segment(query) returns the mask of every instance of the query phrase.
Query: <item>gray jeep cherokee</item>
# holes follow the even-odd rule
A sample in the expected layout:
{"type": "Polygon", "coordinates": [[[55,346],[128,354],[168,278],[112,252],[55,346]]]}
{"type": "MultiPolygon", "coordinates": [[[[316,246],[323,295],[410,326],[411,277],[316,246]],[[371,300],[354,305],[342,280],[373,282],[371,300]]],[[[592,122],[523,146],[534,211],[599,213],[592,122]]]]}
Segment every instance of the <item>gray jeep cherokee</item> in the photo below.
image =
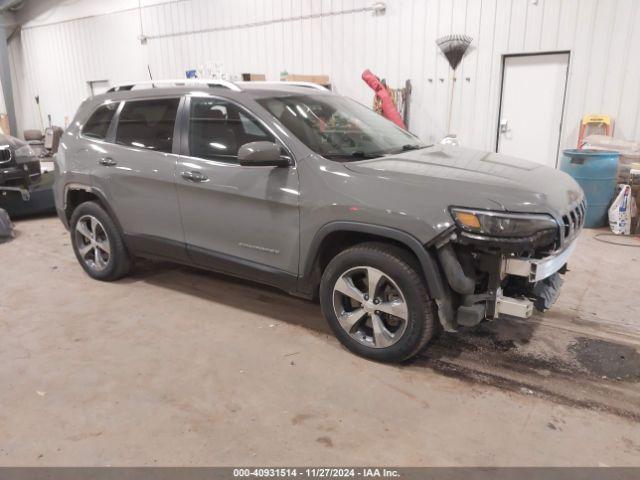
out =
{"type": "Polygon", "coordinates": [[[354,353],[380,361],[402,361],[420,352],[441,329],[451,331],[503,315],[530,316],[534,305],[544,310],[556,300],[567,262],[583,223],[585,208],[582,190],[572,178],[559,171],[515,158],[462,148],[424,145],[418,138],[356,102],[312,85],[262,82],[180,81],[145,84],[122,85],[84,102],[64,135],[57,156],[56,205],[60,219],[70,231],[74,252],[85,271],[96,280],[115,280],[129,273],[134,257],[163,259],[201,267],[275,286],[296,295],[319,300],[323,313],[337,338],[354,353]]]}

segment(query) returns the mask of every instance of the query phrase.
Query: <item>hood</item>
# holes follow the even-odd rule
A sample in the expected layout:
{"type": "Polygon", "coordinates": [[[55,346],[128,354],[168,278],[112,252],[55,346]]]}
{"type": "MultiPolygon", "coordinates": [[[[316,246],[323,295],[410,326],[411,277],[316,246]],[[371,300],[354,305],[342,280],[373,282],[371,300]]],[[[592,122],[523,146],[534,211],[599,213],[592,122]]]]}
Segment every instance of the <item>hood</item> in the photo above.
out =
{"type": "Polygon", "coordinates": [[[19,148],[27,144],[26,142],[18,138],[8,135],[4,134],[0,134],[0,146],[10,145],[14,150],[19,148]]]}
{"type": "Polygon", "coordinates": [[[356,162],[346,163],[345,167],[355,173],[375,176],[393,183],[416,185],[422,185],[433,192],[437,192],[446,204],[467,207],[499,209],[516,212],[539,212],[550,213],[560,216],[583,197],[583,192],[573,178],[561,171],[525,160],[499,154],[448,146],[433,146],[428,148],[356,162]]]}

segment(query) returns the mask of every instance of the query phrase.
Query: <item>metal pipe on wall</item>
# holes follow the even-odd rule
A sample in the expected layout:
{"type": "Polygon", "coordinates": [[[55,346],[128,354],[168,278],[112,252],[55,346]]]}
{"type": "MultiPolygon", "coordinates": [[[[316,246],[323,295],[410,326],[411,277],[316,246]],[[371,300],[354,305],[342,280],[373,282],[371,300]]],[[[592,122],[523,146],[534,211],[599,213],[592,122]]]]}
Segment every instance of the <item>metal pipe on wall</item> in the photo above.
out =
{"type": "Polygon", "coordinates": [[[10,132],[13,136],[17,134],[17,123],[16,118],[12,84],[11,73],[7,43],[7,38],[10,33],[4,23],[4,19],[0,14],[0,82],[2,86],[3,95],[9,121],[10,132]]]}
{"type": "Polygon", "coordinates": [[[386,14],[386,4],[382,1],[378,1],[371,6],[309,14],[287,17],[283,17],[248,23],[206,28],[193,30],[188,30],[162,34],[150,35],[146,36],[141,34],[145,40],[151,40],[197,34],[226,31],[239,29],[260,27],[277,24],[297,21],[317,19],[328,17],[345,15],[358,13],[371,12],[377,16],[386,14]]]}
{"type": "Polygon", "coordinates": [[[14,33],[15,26],[13,20],[4,12],[12,12],[19,9],[23,6],[24,0],[0,0],[0,82],[9,121],[10,134],[17,135],[17,124],[13,94],[13,90],[8,48],[7,44],[10,36],[14,33]]]}

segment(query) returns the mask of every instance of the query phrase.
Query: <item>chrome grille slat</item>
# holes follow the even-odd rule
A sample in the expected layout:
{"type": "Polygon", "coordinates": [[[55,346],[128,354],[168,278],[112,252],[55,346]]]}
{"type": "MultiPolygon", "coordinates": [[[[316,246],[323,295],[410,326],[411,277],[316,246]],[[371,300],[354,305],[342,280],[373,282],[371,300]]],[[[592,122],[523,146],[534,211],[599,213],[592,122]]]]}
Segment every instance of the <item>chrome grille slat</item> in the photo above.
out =
{"type": "Polygon", "coordinates": [[[581,228],[583,222],[584,216],[584,212],[582,208],[582,204],[579,204],[577,208],[576,209],[578,217],[578,222],[581,228]]]}
{"type": "Polygon", "coordinates": [[[562,215],[561,238],[561,246],[565,245],[574,239],[579,233],[583,227],[586,215],[586,206],[584,200],[562,215]]]}

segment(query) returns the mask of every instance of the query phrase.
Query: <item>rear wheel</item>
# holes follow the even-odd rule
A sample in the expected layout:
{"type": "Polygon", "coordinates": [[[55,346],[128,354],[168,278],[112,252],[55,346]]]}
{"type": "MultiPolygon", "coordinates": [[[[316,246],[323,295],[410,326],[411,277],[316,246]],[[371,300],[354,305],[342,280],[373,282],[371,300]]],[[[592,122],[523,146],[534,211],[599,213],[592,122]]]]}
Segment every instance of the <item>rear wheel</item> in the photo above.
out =
{"type": "Polygon", "coordinates": [[[79,205],[73,212],[70,222],[72,243],[75,255],[83,268],[91,277],[99,280],[110,281],[120,278],[130,271],[131,262],[120,233],[115,224],[106,211],[98,204],[94,202],[86,202],[79,205]]]}
{"type": "Polygon", "coordinates": [[[411,257],[397,246],[375,243],[366,243],[347,249],[335,257],[324,271],[320,288],[320,300],[323,313],[336,336],[349,350],[371,359],[388,362],[397,362],[405,360],[418,353],[432,337],[437,327],[434,318],[432,303],[427,293],[426,286],[411,257]]]}

